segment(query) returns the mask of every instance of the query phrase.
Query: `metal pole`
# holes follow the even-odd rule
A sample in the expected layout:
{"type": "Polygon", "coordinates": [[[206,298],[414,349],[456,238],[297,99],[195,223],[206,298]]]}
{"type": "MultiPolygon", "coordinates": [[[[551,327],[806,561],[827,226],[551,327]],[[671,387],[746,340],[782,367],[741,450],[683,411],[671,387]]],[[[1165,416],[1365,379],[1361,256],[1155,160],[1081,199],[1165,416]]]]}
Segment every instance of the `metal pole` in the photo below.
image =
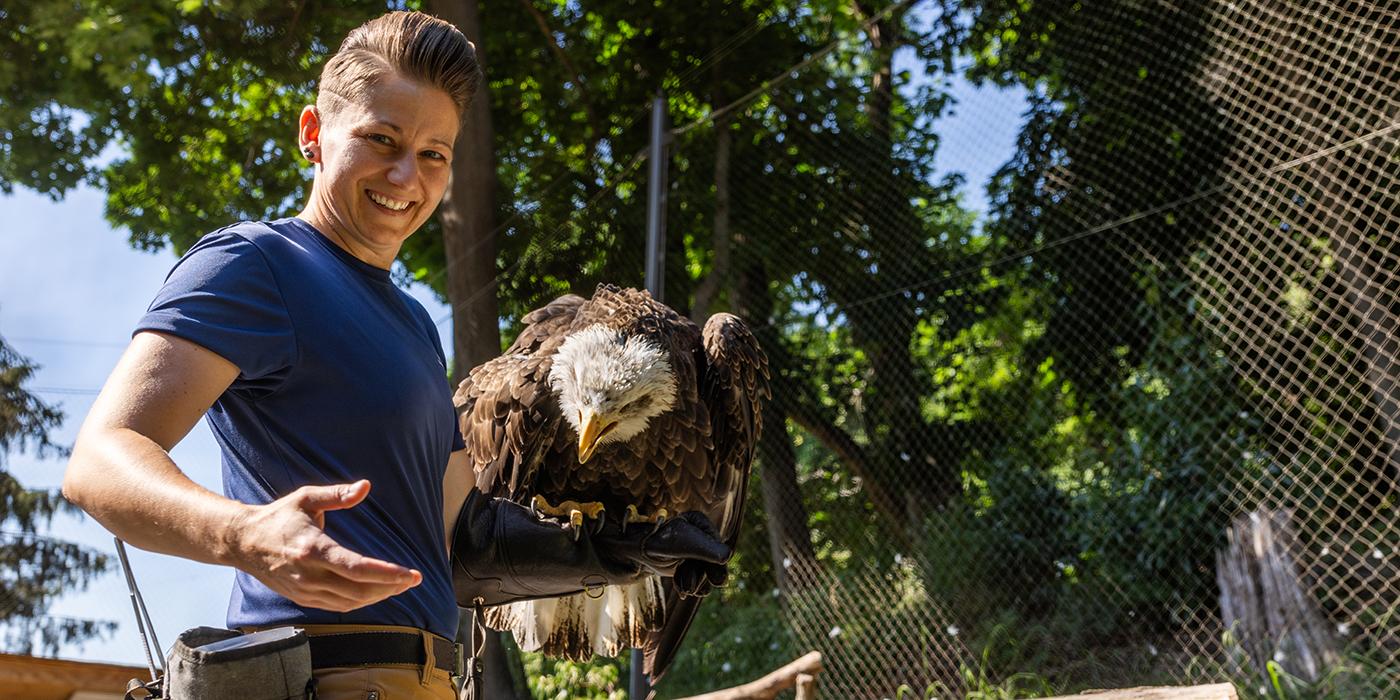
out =
{"type": "MultiPolygon", "coordinates": [[[[151,641],[155,644],[157,656],[162,653],[162,648],[159,643],[142,598],[134,578],[134,574],[129,562],[123,541],[114,537],[115,545],[123,572],[127,582],[139,632],[153,683],[159,679],[157,666],[151,652],[151,641]]],[[[165,670],[164,660],[162,656],[160,669],[165,670]]]]}
{"type": "MultiPolygon", "coordinates": [[[[663,301],[666,206],[668,178],[668,151],[669,130],[666,117],[666,105],[664,96],[658,93],[653,102],[649,158],[646,265],[646,287],[655,300],[663,301]]],[[[643,700],[650,691],[649,680],[643,672],[644,658],[641,649],[633,649],[631,653],[629,695],[630,700],[643,700]]]]}
{"type": "Polygon", "coordinates": [[[667,124],[665,98],[658,94],[653,103],[649,157],[646,268],[646,285],[653,298],[663,301],[662,291],[664,287],[664,263],[668,167],[668,155],[667,150],[669,131],[667,124]]]}

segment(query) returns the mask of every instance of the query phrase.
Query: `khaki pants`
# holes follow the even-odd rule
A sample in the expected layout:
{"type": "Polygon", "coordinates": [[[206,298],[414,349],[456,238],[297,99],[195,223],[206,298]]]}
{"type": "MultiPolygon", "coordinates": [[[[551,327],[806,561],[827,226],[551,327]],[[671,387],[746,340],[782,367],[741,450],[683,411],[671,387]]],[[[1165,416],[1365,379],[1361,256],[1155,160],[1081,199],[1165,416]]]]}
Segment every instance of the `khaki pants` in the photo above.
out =
{"type": "MultiPolygon", "coordinates": [[[[448,672],[438,669],[429,662],[428,667],[396,664],[367,667],[326,668],[313,671],[318,700],[456,700],[457,694],[448,672]]],[[[377,625],[299,625],[309,637],[340,633],[387,630],[428,634],[414,628],[377,625]]]]}

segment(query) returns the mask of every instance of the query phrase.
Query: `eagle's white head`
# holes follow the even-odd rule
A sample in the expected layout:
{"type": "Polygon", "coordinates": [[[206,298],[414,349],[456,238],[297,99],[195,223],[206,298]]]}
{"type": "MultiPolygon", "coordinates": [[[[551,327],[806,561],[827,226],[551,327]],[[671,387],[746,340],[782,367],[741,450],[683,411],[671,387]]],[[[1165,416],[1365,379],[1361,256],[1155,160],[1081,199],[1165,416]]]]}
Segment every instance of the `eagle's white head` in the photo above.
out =
{"type": "Polygon", "coordinates": [[[557,397],[564,416],[578,436],[578,458],[580,463],[586,462],[600,445],[613,442],[626,442],[646,429],[651,419],[671,409],[676,402],[677,382],[666,351],[655,342],[642,337],[629,337],[601,325],[594,325],[568,336],[558,349],[550,371],[549,382],[557,397]]]}

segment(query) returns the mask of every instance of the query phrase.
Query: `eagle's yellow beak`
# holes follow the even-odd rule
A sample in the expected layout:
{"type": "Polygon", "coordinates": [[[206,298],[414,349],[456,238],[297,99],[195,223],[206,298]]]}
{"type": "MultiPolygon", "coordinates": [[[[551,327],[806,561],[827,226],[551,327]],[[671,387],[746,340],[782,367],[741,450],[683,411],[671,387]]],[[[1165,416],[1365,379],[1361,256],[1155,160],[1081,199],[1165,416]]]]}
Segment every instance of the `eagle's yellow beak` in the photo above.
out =
{"type": "Polygon", "coordinates": [[[587,462],[591,457],[597,448],[599,440],[617,424],[607,421],[592,411],[584,409],[580,415],[578,453],[578,459],[580,464],[587,462]]]}

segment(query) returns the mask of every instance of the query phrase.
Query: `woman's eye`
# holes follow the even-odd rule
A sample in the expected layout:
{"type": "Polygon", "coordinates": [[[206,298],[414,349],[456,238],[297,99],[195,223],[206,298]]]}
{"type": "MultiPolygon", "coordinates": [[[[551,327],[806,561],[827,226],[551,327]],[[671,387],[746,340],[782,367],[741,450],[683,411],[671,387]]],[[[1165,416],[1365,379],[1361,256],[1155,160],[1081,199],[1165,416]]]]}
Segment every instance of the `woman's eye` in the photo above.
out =
{"type": "Polygon", "coordinates": [[[366,136],[369,140],[386,145],[392,145],[392,138],[382,134],[373,133],[366,136]]]}
{"type": "Polygon", "coordinates": [[[446,156],[439,152],[430,150],[428,151],[424,151],[422,155],[431,159],[440,160],[446,161],[446,156]]]}

